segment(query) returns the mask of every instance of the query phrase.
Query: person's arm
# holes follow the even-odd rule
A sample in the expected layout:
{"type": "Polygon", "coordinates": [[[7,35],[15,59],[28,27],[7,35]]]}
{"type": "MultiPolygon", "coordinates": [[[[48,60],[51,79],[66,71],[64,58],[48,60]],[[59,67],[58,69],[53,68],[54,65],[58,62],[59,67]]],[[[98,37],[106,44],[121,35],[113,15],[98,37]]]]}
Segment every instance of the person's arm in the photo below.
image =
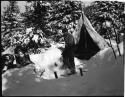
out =
{"type": "Polygon", "coordinates": [[[73,38],[72,34],[68,33],[66,34],[65,34],[64,38],[66,45],[69,45],[70,46],[75,44],[74,40],[74,36],[73,38]]]}

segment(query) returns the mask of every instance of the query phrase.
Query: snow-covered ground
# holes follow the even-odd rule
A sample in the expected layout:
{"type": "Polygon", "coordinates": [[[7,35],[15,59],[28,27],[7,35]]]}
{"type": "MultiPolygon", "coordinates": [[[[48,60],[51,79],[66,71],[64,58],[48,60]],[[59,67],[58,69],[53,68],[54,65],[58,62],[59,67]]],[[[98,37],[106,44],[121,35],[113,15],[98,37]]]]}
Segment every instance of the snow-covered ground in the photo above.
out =
{"type": "MultiPolygon", "coordinates": [[[[65,75],[66,71],[66,69],[64,69],[60,68],[64,65],[63,63],[63,59],[61,53],[62,55],[62,51],[57,48],[56,46],[52,46],[52,47],[48,49],[48,50],[43,53],[38,54],[34,54],[30,55],[30,58],[33,63],[35,63],[35,65],[34,65],[37,71],[42,72],[43,72],[42,76],[40,76],[44,79],[55,79],[54,72],[56,72],[59,78],[60,78],[64,77],[61,75],[65,75]]],[[[75,62],[76,72],[80,73],[79,70],[79,68],[83,68],[85,65],[82,60],[78,59],[79,58],[74,58],[75,62]]]]}
{"type": "MultiPolygon", "coordinates": [[[[31,65],[27,66],[23,68],[19,69],[10,70],[6,72],[2,75],[2,92],[3,96],[66,96],[64,95],[71,96],[111,96],[123,96],[124,94],[124,67],[123,60],[123,53],[121,53],[122,55],[122,56],[117,56],[117,61],[115,58],[113,53],[111,49],[107,49],[99,53],[88,61],[87,61],[76,59],[75,58],[76,64],[80,64],[83,63],[85,64],[88,71],[83,73],[83,76],[80,76],[80,74],[68,76],[63,78],[48,80],[42,78],[38,78],[34,72],[33,71],[33,66],[31,65]],[[102,56],[103,54],[103,58],[102,56]]],[[[122,43],[118,46],[123,47],[122,43]]],[[[117,53],[117,49],[115,49],[116,54],[117,53]]],[[[122,47],[120,50],[123,51],[122,47]]]]}

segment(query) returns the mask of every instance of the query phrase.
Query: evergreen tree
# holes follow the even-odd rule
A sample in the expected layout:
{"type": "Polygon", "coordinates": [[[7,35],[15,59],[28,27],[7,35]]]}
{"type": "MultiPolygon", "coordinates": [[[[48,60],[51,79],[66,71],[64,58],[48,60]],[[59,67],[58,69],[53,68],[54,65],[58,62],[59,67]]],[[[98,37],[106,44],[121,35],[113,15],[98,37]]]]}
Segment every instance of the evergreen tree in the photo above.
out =
{"type": "Polygon", "coordinates": [[[9,33],[10,30],[11,31],[18,26],[17,17],[18,14],[20,13],[19,8],[16,1],[9,1],[9,6],[7,6],[6,10],[4,12],[3,16],[3,20],[2,20],[4,24],[5,26],[6,24],[6,30],[9,30],[7,31],[5,31],[9,33]]]}
{"type": "Polygon", "coordinates": [[[12,36],[15,34],[14,29],[18,27],[19,27],[20,24],[18,22],[17,17],[20,12],[19,8],[17,4],[17,1],[9,1],[8,0],[9,4],[5,9],[4,7],[5,11],[3,12],[2,21],[1,22],[3,23],[1,23],[3,27],[1,35],[2,40],[2,44],[4,44],[1,46],[5,46],[9,47],[12,43],[11,44],[12,36]]]}
{"type": "Polygon", "coordinates": [[[45,35],[50,36],[57,36],[61,34],[57,33],[61,31],[65,24],[66,26],[70,25],[71,27],[70,23],[71,23],[75,24],[76,20],[78,20],[81,14],[81,7],[80,9],[81,2],[77,1],[65,1],[65,5],[63,2],[64,1],[33,1],[29,3],[32,3],[31,9],[24,14],[25,19],[24,21],[27,27],[35,27],[36,29],[40,28],[45,34],[45,35]]]}
{"type": "Polygon", "coordinates": [[[26,26],[29,27],[35,27],[35,29],[40,29],[38,28],[42,29],[44,25],[44,19],[43,21],[44,17],[44,13],[42,8],[41,3],[40,1],[32,1],[31,4],[32,2],[32,6],[29,6],[33,8],[34,9],[32,9],[27,6],[26,7],[27,10],[26,11],[24,14],[25,19],[24,20],[26,26]]]}
{"type": "Polygon", "coordinates": [[[94,2],[89,6],[84,9],[86,10],[84,10],[86,15],[89,19],[94,27],[97,31],[99,33],[105,37],[106,39],[107,37],[106,33],[107,31],[107,27],[106,29],[105,22],[107,21],[112,24],[110,26],[108,29],[110,33],[109,33],[112,39],[115,39],[116,37],[115,32],[119,37],[119,33],[120,33],[123,28],[124,30],[124,23],[125,22],[121,21],[120,17],[122,14],[124,10],[124,6],[125,4],[123,2],[113,1],[96,1],[94,2]]]}

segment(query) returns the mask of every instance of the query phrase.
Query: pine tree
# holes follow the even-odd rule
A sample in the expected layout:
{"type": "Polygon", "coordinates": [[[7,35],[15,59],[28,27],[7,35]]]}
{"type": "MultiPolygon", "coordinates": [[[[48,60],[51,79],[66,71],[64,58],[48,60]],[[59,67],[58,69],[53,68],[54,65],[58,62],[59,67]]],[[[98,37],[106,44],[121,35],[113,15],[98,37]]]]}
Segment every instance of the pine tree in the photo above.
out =
{"type": "Polygon", "coordinates": [[[59,33],[62,28],[63,28],[65,24],[66,25],[68,26],[69,25],[71,26],[72,22],[73,24],[72,26],[75,25],[76,20],[78,20],[80,16],[81,12],[80,14],[81,9],[80,6],[81,2],[77,1],[65,1],[65,5],[63,2],[64,1],[41,1],[43,2],[39,1],[34,1],[30,2],[32,5],[30,9],[31,10],[27,10],[24,15],[25,19],[24,18],[24,22],[27,28],[28,27],[35,27],[35,29],[39,29],[39,28],[44,32],[47,37],[54,36],[52,37],[58,36],[56,37],[60,36],[61,37],[59,33]]]}
{"type": "Polygon", "coordinates": [[[39,29],[40,28],[41,30],[44,24],[43,21],[44,23],[43,19],[44,15],[42,8],[41,3],[40,1],[32,1],[34,2],[29,2],[32,3],[32,6],[28,7],[29,6],[25,6],[26,10],[26,12],[24,14],[25,19],[24,20],[26,26],[29,27],[35,27],[35,29],[39,29]],[[29,8],[31,7],[34,9],[29,8]]]}
{"type": "Polygon", "coordinates": [[[10,31],[7,32],[11,31],[18,26],[17,18],[17,14],[21,13],[20,12],[19,8],[16,1],[9,1],[9,7],[8,5],[3,15],[4,16],[3,19],[5,26],[6,24],[6,29],[10,31]]]}
{"type": "Polygon", "coordinates": [[[2,36],[1,34],[2,38],[1,36],[2,40],[2,44],[5,44],[3,45],[9,47],[12,43],[11,44],[12,37],[15,33],[14,34],[14,29],[18,27],[19,27],[19,22],[18,24],[17,16],[20,12],[19,8],[17,4],[17,1],[9,1],[9,5],[5,8],[4,7],[5,11],[3,13],[2,19],[1,23],[2,21],[2,25],[4,28],[4,30],[2,30],[2,36]]]}
{"type": "Polygon", "coordinates": [[[107,38],[106,31],[107,33],[106,29],[107,30],[106,26],[104,25],[106,21],[110,22],[111,23],[111,27],[109,29],[110,35],[112,39],[115,39],[116,38],[115,31],[116,29],[116,32],[119,36],[119,31],[120,33],[123,28],[124,28],[123,24],[124,26],[124,22],[120,20],[120,17],[124,10],[124,4],[123,2],[113,1],[96,1],[94,2],[89,6],[85,8],[85,13],[86,15],[89,19],[93,25],[96,30],[97,28],[97,32],[104,36],[106,38],[107,38]]]}

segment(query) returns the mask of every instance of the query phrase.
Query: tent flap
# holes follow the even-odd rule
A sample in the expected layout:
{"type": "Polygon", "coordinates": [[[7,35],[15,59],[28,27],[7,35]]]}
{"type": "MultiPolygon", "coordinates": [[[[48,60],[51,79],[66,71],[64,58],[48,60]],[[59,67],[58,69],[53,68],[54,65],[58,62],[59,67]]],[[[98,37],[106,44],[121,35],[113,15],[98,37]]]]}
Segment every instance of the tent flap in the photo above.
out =
{"type": "Polygon", "coordinates": [[[88,56],[88,59],[95,54],[100,50],[101,50],[108,47],[108,45],[104,38],[98,34],[92,26],[92,25],[88,19],[84,14],[83,12],[83,14],[78,21],[77,29],[76,30],[73,34],[73,35],[75,42],[75,46],[76,44],[75,49],[76,47],[75,52],[75,54],[79,56],[80,54],[80,58],[84,58],[88,56]]]}
{"type": "Polygon", "coordinates": [[[82,25],[86,25],[84,26],[86,27],[87,31],[93,40],[99,47],[100,49],[104,49],[104,48],[108,47],[108,45],[104,38],[98,34],[92,26],[92,25],[88,19],[84,14],[83,12],[83,16],[82,14],[80,18],[78,21],[78,25],[76,30],[73,34],[75,41],[75,42],[77,45],[80,39],[80,32],[81,34],[82,25]]]}
{"type": "Polygon", "coordinates": [[[108,45],[104,38],[98,34],[92,26],[92,25],[88,19],[85,15],[83,15],[84,17],[84,25],[85,25],[87,30],[89,34],[95,42],[96,42],[100,49],[104,49],[104,48],[108,47],[108,45]]]}

